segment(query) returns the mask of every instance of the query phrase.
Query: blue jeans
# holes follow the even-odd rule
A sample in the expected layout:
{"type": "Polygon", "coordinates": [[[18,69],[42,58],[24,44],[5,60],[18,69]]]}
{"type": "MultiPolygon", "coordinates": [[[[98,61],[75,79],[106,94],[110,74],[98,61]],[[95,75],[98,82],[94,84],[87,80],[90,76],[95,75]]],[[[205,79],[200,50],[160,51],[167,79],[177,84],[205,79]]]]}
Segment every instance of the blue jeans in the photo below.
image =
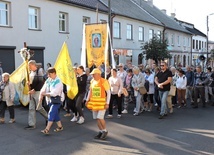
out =
{"type": "Polygon", "coordinates": [[[169,91],[159,91],[159,95],[161,102],[161,110],[160,115],[163,115],[167,113],[167,105],[166,104],[167,98],[169,91]]]}

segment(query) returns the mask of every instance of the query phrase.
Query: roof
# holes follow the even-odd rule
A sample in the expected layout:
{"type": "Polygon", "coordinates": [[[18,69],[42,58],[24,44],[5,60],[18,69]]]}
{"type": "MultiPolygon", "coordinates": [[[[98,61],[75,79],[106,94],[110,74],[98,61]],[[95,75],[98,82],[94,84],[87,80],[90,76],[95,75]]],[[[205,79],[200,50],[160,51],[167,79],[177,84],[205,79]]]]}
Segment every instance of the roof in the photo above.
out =
{"type": "MultiPolygon", "coordinates": [[[[144,10],[130,0],[112,0],[111,3],[111,9],[113,14],[119,15],[127,17],[138,20],[150,23],[157,25],[163,26],[162,23],[155,18],[149,14],[144,10]]],[[[107,6],[108,6],[108,0],[99,0],[102,2],[107,6]]]]}
{"type": "Polygon", "coordinates": [[[164,24],[166,28],[179,31],[186,33],[191,34],[191,33],[181,26],[173,19],[164,13],[159,9],[155,6],[151,6],[146,2],[142,0],[141,3],[140,7],[141,7],[145,10],[151,15],[157,19],[162,23],[164,24]]]}
{"type": "Polygon", "coordinates": [[[193,34],[201,36],[206,37],[206,35],[197,29],[196,28],[192,28],[184,26],[187,30],[193,34]]]}
{"type": "Polygon", "coordinates": [[[84,7],[94,9],[96,10],[97,6],[98,3],[98,5],[99,10],[106,12],[108,12],[108,7],[98,0],[52,0],[54,1],[64,3],[71,4],[84,7]]]}

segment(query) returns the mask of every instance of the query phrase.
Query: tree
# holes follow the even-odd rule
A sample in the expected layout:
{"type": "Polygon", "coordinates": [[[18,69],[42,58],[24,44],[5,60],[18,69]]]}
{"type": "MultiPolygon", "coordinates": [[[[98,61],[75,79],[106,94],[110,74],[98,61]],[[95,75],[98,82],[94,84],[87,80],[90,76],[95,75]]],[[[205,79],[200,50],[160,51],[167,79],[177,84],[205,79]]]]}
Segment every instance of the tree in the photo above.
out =
{"type": "Polygon", "coordinates": [[[167,48],[168,44],[167,46],[167,40],[165,40],[159,39],[162,37],[158,37],[156,34],[153,38],[141,46],[142,51],[143,50],[142,54],[146,56],[146,60],[151,59],[153,59],[157,65],[159,61],[169,58],[170,60],[172,57],[169,52],[167,48]]]}

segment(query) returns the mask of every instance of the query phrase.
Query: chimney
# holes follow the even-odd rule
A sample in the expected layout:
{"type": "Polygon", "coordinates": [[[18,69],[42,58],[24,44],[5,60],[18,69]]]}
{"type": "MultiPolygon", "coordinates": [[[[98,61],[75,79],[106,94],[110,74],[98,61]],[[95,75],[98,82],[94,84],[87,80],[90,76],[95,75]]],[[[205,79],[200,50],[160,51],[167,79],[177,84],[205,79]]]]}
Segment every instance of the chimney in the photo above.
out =
{"type": "Polygon", "coordinates": [[[176,15],[175,13],[171,13],[171,18],[173,18],[174,19],[176,15]]]}
{"type": "Polygon", "coordinates": [[[152,8],[153,6],[153,0],[147,0],[148,6],[149,4],[152,8]]]}
{"type": "Polygon", "coordinates": [[[162,9],[161,12],[165,14],[167,14],[166,9],[162,9]]]}

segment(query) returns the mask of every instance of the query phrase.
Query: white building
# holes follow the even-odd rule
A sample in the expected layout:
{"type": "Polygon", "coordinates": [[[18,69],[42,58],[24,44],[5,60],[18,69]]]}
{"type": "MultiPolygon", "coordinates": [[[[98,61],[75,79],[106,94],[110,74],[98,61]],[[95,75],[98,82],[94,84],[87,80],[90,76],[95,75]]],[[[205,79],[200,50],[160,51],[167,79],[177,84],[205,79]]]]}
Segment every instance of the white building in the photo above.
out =
{"type": "MultiPolygon", "coordinates": [[[[35,52],[33,59],[44,64],[44,68],[46,63],[54,64],[58,54],[64,41],[67,40],[69,50],[73,63],[80,63],[80,59],[82,42],[82,33],[83,23],[94,23],[102,21],[108,21],[108,0],[89,0],[85,1],[73,0],[6,0],[2,1],[0,0],[0,10],[1,14],[0,23],[0,61],[3,62],[3,66],[4,70],[10,73],[22,63],[22,59],[18,53],[26,41],[28,47],[35,52]],[[99,8],[99,14],[97,19],[96,9],[97,5],[99,8]]],[[[142,44],[148,41],[156,34],[165,34],[165,36],[168,40],[169,47],[168,48],[172,55],[172,59],[169,61],[171,65],[178,65],[179,63],[183,66],[190,63],[191,41],[191,33],[181,26],[170,17],[154,6],[151,0],[147,2],[143,0],[111,0],[112,24],[113,49],[115,50],[117,61],[125,63],[130,60],[135,65],[148,63],[143,59],[141,48],[142,44]]]]}

